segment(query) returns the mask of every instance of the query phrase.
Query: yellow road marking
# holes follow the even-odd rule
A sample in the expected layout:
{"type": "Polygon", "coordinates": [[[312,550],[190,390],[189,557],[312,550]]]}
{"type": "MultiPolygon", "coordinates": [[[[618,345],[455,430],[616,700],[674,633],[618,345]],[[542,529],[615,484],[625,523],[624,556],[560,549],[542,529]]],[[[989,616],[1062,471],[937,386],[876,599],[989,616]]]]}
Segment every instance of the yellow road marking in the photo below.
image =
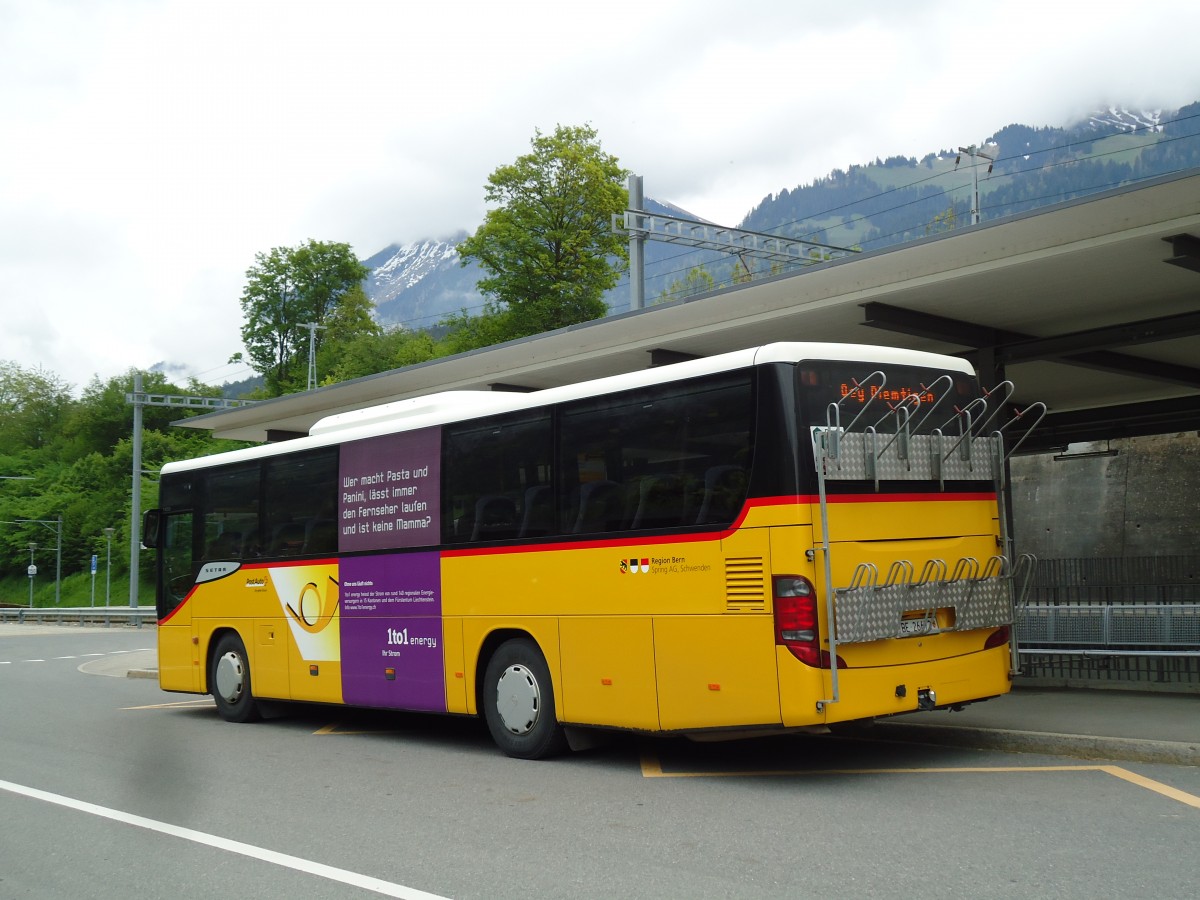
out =
{"type": "Polygon", "coordinates": [[[1190,806],[1200,809],[1200,797],[1182,791],[1116,766],[1100,766],[1099,768],[1111,775],[1190,806]]]}
{"type": "Polygon", "coordinates": [[[342,736],[345,735],[364,735],[387,734],[399,734],[399,730],[391,729],[367,730],[339,730],[340,722],[334,722],[317,730],[312,734],[321,736],[332,735],[342,736]]]}
{"type": "Polygon", "coordinates": [[[679,772],[664,772],[658,758],[649,752],[643,752],[641,758],[641,770],[643,778],[740,777],[806,777],[826,775],[932,774],[966,774],[1080,772],[1101,772],[1193,807],[1200,809],[1200,798],[1118,766],[1106,765],[1074,765],[1040,766],[876,768],[848,769],[816,769],[679,772]]]}

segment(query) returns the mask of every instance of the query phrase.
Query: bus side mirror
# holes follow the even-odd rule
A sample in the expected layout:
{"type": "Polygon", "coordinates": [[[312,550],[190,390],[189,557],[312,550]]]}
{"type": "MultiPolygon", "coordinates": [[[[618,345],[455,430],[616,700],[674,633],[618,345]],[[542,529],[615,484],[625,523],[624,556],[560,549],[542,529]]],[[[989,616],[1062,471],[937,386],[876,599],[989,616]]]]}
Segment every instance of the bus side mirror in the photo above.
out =
{"type": "Polygon", "coordinates": [[[145,512],[143,517],[141,543],[144,548],[153,549],[159,547],[159,535],[161,519],[160,509],[150,509],[145,512]]]}

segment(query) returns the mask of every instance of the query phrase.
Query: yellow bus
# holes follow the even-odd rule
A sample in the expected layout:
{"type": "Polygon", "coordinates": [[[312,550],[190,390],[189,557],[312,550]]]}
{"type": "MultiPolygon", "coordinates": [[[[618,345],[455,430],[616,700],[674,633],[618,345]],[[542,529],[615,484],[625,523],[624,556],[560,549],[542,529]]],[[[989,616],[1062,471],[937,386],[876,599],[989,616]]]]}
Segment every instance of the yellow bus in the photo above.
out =
{"type": "Polygon", "coordinates": [[[235,723],[257,719],[264,701],[296,701],[482,716],[499,748],[513,757],[543,758],[604,728],[708,738],[827,728],[832,724],[973,702],[1008,692],[1015,654],[1010,644],[1014,573],[1006,545],[1002,491],[1004,426],[995,427],[1008,395],[983,392],[966,362],[942,355],[861,345],[781,343],[530,393],[446,392],[326,417],[302,438],[168,464],[162,469],[159,508],[146,513],[144,543],[157,549],[158,678],[164,691],[212,694],[222,717],[235,723]]]}

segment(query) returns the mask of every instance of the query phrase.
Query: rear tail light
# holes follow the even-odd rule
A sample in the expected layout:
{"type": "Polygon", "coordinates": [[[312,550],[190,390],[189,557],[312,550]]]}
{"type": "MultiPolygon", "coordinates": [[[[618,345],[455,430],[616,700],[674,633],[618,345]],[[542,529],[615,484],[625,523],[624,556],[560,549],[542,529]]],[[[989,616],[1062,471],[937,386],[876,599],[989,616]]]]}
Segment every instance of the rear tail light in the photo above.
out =
{"type": "MultiPolygon", "coordinates": [[[[782,575],[773,577],[773,601],[776,644],[784,646],[799,660],[806,665],[822,668],[830,668],[831,663],[828,651],[822,651],[819,644],[816,593],[811,581],[801,576],[782,575]]],[[[841,668],[844,664],[839,657],[838,664],[841,668]]]]}
{"type": "Polygon", "coordinates": [[[992,632],[985,641],[984,650],[994,649],[1009,643],[1011,634],[1010,626],[1005,625],[992,632]]]}

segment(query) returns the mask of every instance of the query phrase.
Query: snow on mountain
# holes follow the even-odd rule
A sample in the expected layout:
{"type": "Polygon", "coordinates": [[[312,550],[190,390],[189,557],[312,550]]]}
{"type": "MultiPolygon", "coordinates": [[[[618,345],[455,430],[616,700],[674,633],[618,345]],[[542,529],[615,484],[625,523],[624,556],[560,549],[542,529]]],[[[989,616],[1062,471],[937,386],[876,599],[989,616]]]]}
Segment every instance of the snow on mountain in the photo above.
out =
{"type": "Polygon", "coordinates": [[[464,308],[476,310],[483,305],[483,299],[475,286],[482,274],[473,263],[463,266],[456,247],[467,234],[462,232],[447,239],[429,239],[406,245],[392,244],[362,262],[371,270],[363,287],[376,308],[376,316],[380,324],[418,329],[435,325],[443,318],[464,308]]]}
{"type": "Polygon", "coordinates": [[[1149,130],[1159,131],[1163,129],[1161,124],[1163,109],[1144,110],[1138,111],[1111,106],[1104,110],[1095,112],[1088,118],[1086,123],[1092,130],[1110,133],[1114,130],[1123,130],[1133,132],[1149,130]]]}
{"type": "Polygon", "coordinates": [[[417,283],[429,271],[438,267],[442,262],[457,258],[457,251],[455,245],[433,240],[427,240],[418,244],[405,247],[397,247],[394,255],[372,273],[376,283],[380,285],[400,283],[407,287],[417,283]]]}
{"type": "Polygon", "coordinates": [[[708,224],[716,224],[668,201],[658,201],[646,197],[645,204],[647,211],[662,213],[673,217],[702,222],[708,224]]]}

